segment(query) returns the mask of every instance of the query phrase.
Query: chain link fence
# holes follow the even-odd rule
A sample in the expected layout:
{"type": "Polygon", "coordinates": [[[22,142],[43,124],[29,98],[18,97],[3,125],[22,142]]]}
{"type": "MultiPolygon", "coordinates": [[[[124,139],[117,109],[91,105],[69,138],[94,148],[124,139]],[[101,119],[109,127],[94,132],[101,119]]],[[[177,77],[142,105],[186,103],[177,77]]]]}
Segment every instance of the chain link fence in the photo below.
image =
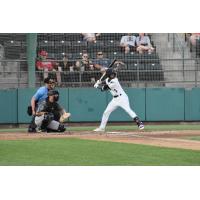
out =
{"type": "MultiPolygon", "coordinates": [[[[124,54],[120,45],[120,39],[126,33],[103,33],[98,36],[95,42],[89,42],[85,41],[83,35],[79,33],[47,34],[38,34],[37,43],[36,72],[35,71],[36,81],[36,87],[42,86],[44,77],[51,76],[55,78],[59,87],[93,87],[95,81],[98,80],[102,73],[99,69],[94,67],[97,62],[99,51],[103,54],[105,62],[109,63],[114,59],[120,62],[118,69],[118,77],[123,86],[132,87],[198,87],[200,80],[200,63],[199,58],[192,57],[184,40],[184,34],[149,34],[152,44],[155,49],[152,53],[146,53],[140,54],[134,50],[124,54]],[[53,68],[47,71],[38,68],[40,60],[38,55],[42,51],[48,53],[47,61],[41,61],[46,65],[53,68]],[[88,55],[88,64],[81,68],[77,63],[82,61],[84,55],[88,55]]],[[[15,88],[24,88],[28,87],[28,67],[26,55],[26,34],[0,34],[0,89],[15,88]]],[[[136,36],[137,34],[132,34],[136,36]]]]}
{"type": "MultiPolygon", "coordinates": [[[[118,77],[122,85],[128,87],[199,87],[200,83],[200,70],[199,65],[193,63],[199,62],[195,59],[174,59],[172,60],[168,59],[164,59],[159,61],[163,63],[168,67],[160,68],[160,65],[153,64],[149,65],[142,64],[140,65],[138,61],[135,61],[135,65],[128,69],[122,69],[118,70],[118,77]]],[[[43,80],[46,75],[50,76],[56,79],[58,87],[93,87],[95,81],[101,77],[102,73],[99,71],[51,71],[47,73],[43,71],[36,71],[36,87],[43,85],[43,80]]],[[[12,61],[4,60],[0,62],[0,85],[1,89],[16,88],[24,88],[28,87],[28,72],[25,66],[27,66],[27,60],[14,60],[12,61]]]]}

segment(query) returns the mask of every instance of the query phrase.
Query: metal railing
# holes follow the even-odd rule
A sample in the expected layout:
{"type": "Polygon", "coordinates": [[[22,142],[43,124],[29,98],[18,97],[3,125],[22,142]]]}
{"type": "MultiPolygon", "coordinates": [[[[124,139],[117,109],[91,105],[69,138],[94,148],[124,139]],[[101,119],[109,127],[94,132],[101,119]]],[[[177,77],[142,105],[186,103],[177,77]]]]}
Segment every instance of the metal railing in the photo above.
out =
{"type": "MultiPolygon", "coordinates": [[[[200,59],[163,59],[159,60],[155,59],[149,60],[137,60],[131,59],[127,65],[127,69],[119,70],[118,77],[120,81],[123,86],[132,87],[200,87],[200,63],[200,59]],[[184,69],[182,64],[184,61],[184,69]]],[[[6,60],[0,61],[0,89],[17,88],[28,88],[28,77],[27,64],[26,60],[6,60]]],[[[61,72],[56,71],[54,72],[47,72],[57,80],[59,87],[93,87],[95,81],[101,76],[101,72],[97,71],[59,71],[61,72]],[[58,77],[60,76],[60,83],[58,77]]],[[[35,87],[43,86],[44,72],[42,71],[36,71],[36,83],[35,87]]]]}

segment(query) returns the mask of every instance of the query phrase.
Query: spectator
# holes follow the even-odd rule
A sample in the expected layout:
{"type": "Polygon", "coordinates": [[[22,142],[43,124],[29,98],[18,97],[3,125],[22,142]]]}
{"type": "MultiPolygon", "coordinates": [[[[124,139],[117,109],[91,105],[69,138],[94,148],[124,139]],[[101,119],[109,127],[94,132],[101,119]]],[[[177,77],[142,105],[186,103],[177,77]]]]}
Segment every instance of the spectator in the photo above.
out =
{"type": "Polygon", "coordinates": [[[136,37],[130,33],[126,34],[128,35],[122,36],[120,43],[120,46],[122,49],[126,54],[130,52],[131,51],[135,51],[135,45],[136,37]]]}
{"type": "Polygon", "coordinates": [[[76,67],[78,70],[79,71],[93,71],[94,69],[94,65],[93,67],[92,62],[89,58],[89,57],[88,53],[83,53],[82,55],[82,59],[76,62],[76,67]]]}
{"type": "Polygon", "coordinates": [[[195,55],[194,53],[195,57],[199,58],[200,56],[200,33],[191,33],[190,38],[189,36],[190,46],[190,51],[195,53],[195,55]]]}
{"type": "Polygon", "coordinates": [[[104,58],[104,55],[102,51],[98,51],[100,52],[97,52],[97,60],[96,58],[93,62],[95,68],[101,71],[105,71],[111,63],[111,60],[107,58],[104,58]]]}
{"type": "MultiPolygon", "coordinates": [[[[112,62],[110,59],[104,57],[104,55],[102,51],[98,51],[100,52],[97,52],[97,59],[96,59],[93,61],[94,67],[102,72],[105,72],[109,66],[112,62]]],[[[121,66],[125,66],[125,64],[124,63],[120,61],[116,61],[115,64],[117,64],[117,67],[121,68],[121,66]]]]}
{"type": "Polygon", "coordinates": [[[63,72],[62,75],[62,82],[66,83],[65,82],[67,81],[74,82],[74,77],[72,73],[73,72],[74,72],[76,68],[75,67],[75,61],[71,60],[70,61],[67,55],[68,54],[64,54],[63,59],[62,57],[62,61],[59,62],[59,66],[60,65],[63,72]]]}
{"type": "Polygon", "coordinates": [[[63,71],[68,71],[73,72],[75,67],[73,62],[71,61],[69,61],[69,60],[66,54],[65,54],[63,58],[63,60],[61,64],[62,68],[63,66],[63,71]]]}
{"type": "Polygon", "coordinates": [[[200,33],[191,33],[190,39],[190,43],[194,46],[196,46],[197,39],[198,40],[200,40],[200,33]]]}
{"type": "Polygon", "coordinates": [[[48,53],[46,51],[42,50],[41,50],[38,55],[37,62],[36,61],[36,66],[37,70],[42,71],[43,71],[43,73],[44,79],[48,77],[48,71],[52,71],[53,69],[53,65],[51,61],[47,59],[48,53]]]}
{"type": "Polygon", "coordinates": [[[143,33],[139,33],[139,35],[136,39],[137,48],[136,50],[141,54],[145,52],[152,53],[154,49],[151,44],[150,41],[149,37],[143,33]]]}
{"type": "Polygon", "coordinates": [[[59,62],[53,62],[53,65],[54,67],[52,71],[56,73],[56,77],[58,86],[61,86],[61,78],[62,68],[59,64],[59,62]]]}
{"type": "MultiPolygon", "coordinates": [[[[94,71],[94,67],[91,60],[90,61],[88,53],[83,53],[82,55],[82,59],[78,61],[76,61],[76,67],[79,71],[83,72],[86,71],[90,71],[90,72],[94,71]]],[[[96,82],[95,81],[95,77],[94,79],[93,73],[88,73],[88,77],[89,76],[92,83],[96,82]]]]}
{"type": "Polygon", "coordinates": [[[93,33],[82,33],[83,39],[84,40],[88,42],[95,43],[96,41],[96,37],[100,36],[100,33],[95,33],[97,34],[93,33]]]}
{"type": "Polygon", "coordinates": [[[4,46],[0,44],[0,60],[4,59],[4,46]]]}
{"type": "Polygon", "coordinates": [[[56,76],[58,84],[59,86],[61,83],[61,76],[60,71],[61,73],[62,69],[57,62],[56,62],[52,60],[48,59],[48,54],[45,50],[41,50],[38,55],[38,58],[36,62],[36,69],[43,72],[43,77],[44,79],[48,77],[49,76],[49,72],[56,72],[56,76]]]}

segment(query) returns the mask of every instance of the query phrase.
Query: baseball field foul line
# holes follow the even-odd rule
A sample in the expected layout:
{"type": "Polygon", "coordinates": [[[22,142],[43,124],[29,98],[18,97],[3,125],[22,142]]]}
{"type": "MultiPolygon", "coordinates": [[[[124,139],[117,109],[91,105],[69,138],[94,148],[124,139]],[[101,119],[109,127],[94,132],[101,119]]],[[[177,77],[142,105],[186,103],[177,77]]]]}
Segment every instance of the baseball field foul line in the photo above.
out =
{"type": "Polygon", "coordinates": [[[182,139],[172,138],[174,139],[170,138],[157,138],[149,136],[146,136],[138,134],[129,134],[131,133],[127,134],[126,132],[108,132],[104,135],[109,136],[121,136],[129,138],[134,137],[146,139],[156,140],[163,141],[169,141],[180,142],[184,142],[195,143],[200,144],[200,141],[190,140],[182,139]]]}

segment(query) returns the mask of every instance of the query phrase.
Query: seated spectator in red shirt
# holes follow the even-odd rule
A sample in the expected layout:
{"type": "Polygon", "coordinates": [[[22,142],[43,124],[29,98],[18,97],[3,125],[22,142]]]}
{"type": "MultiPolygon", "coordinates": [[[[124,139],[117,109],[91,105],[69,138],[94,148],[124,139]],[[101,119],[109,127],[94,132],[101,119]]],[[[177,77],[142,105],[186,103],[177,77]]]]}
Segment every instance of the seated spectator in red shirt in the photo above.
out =
{"type": "Polygon", "coordinates": [[[136,50],[141,54],[145,52],[151,53],[151,51],[152,53],[154,49],[151,44],[149,37],[143,33],[139,33],[139,35],[136,39],[137,48],[136,50]]]}
{"type": "Polygon", "coordinates": [[[58,84],[59,86],[61,83],[61,76],[60,71],[61,73],[62,69],[57,62],[54,61],[47,58],[48,57],[48,53],[45,51],[43,50],[39,52],[37,61],[36,62],[36,69],[40,71],[43,71],[43,75],[44,79],[48,77],[49,76],[49,72],[56,72],[56,76],[58,84]]]}
{"type": "MultiPolygon", "coordinates": [[[[53,70],[53,66],[52,61],[51,61],[47,59],[48,53],[46,51],[42,50],[43,51],[40,51],[38,55],[38,59],[36,63],[36,66],[37,70],[43,70],[45,72],[51,71],[53,70]]],[[[44,78],[47,78],[48,77],[48,73],[44,73],[44,78]]]]}

